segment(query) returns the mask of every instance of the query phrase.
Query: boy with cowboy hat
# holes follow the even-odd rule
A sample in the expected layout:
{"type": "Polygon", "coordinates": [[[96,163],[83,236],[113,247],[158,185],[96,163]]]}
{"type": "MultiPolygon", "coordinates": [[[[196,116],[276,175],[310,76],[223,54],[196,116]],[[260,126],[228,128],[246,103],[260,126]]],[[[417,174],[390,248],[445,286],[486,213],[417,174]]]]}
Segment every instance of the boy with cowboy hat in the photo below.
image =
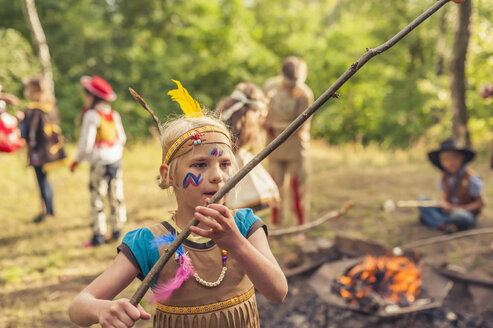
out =
{"type": "Polygon", "coordinates": [[[467,167],[467,163],[471,162],[475,157],[475,152],[469,149],[459,147],[454,139],[448,139],[441,143],[440,148],[428,153],[428,157],[432,164],[443,172],[440,182],[440,188],[443,193],[443,203],[442,207],[419,207],[421,222],[434,228],[450,232],[467,229],[473,227],[476,223],[477,216],[480,212],[484,204],[482,193],[483,183],[480,177],[473,171],[467,167]]]}
{"type": "Polygon", "coordinates": [[[108,239],[103,236],[107,233],[106,217],[104,213],[104,197],[108,195],[111,211],[110,222],[112,229],[111,239],[119,239],[123,225],[126,221],[126,211],[123,192],[123,186],[121,162],[123,147],[126,141],[126,137],[120,116],[109,104],[116,99],[116,95],[109,83],[99,76],[83,76],[80,81],[83,86],[85,109],[82,115],[82,126],[76,155],[70,168],[73,173],[79,162],[84,160],[90,162],[90,178],[91,210],[93,237],[85,246],[97,246],[103,244],[108,239]]]}

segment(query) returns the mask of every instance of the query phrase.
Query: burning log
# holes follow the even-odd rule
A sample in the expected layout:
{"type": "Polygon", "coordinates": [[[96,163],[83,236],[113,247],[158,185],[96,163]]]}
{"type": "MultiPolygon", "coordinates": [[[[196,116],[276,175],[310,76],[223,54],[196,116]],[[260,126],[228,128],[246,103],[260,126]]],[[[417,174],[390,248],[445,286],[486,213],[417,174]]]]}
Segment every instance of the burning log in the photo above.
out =
{"type": "Polygon", "coordinates": [[[358,306],[365,312],[375,312],[380,308],[392,304],[396,304],[400,307],[406,307],[416,300],[417,295],[421,294],[421,274],[420,265],[417,259],[412,259],[402,256],[387,256],[375,257],[368,255],[362,262],[348,268],[344,274],[334,281],[333,287],[333,291],[339,293],[347,302],[358,306]]]}
{"type": "MultiPolygon", "coordinates": [[[[355,283],[353,287],[349,287],[342,282],[346,283],[350,280],[341,277],[346,276],[351,272],[354,276],[348,278],[353,279],[360,278],[368,280],[374,280],[365,276],[361,271],[362,265],[365,261],[366,257],[346,259],[325,263],[311,278],[309,284],[321,299],[332,305],[340,308],[373,315],[380,317],[390,317],[413,312],[436,308],[442,306],[443,301],[453,285],[451,281],[443,277],[432,268],[424,262],[420,262],[413,256],[408,255],[407,259],[414,263],[420,270],[421,283],[418,287],[420,292],[415,291],[414,301],[410,301],[407,297],[400,296],[391,300],[382,296],[376,291],[372,289],[364,290],[369,285],[361,281],[355,283]],[[359,299],[354,295],[354,302],[345,298],[340,294],[357,295],[359,299]],[[345,292],[340,290],[347,290],[349,294],[345,292]],[[363,289],[360,293],[358,289],[363,289]]],[[[380,280],[380,286],[384,282],[380,273],[375,279],[380,280]]],[[[377,288],[385,290],[382,285],[377,288]]],[[[383,257],[392,258],[388,255],[383,257]]]]}

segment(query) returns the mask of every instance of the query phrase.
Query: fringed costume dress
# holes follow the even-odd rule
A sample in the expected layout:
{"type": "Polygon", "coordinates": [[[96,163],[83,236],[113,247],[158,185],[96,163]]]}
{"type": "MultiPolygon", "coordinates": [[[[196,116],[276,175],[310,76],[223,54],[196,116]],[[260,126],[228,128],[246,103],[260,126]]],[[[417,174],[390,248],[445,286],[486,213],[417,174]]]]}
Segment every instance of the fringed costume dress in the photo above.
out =
{"type": "MultiPolygon", "coordinates": [[[[195,277],[188,278],[178,289],[174,291],[169,299],[161,303],[157,303],[153,327],[165,328],[169,327],[180,328],[259,327],[259,320],[253,284],[234,258],[229,257],[224,264],[222,250],[210,239],[190,235],[183,243],[184,249],[191,259],[193,266],[199,277],[208,282],[213,282],[217,280],[225,264],[227,268],[226,275],[220,284],[215,287],[207,287],[197,281],[195,277]]],[[[169,218],[163,222],[129,232],[124,238],[118,249],[124,253],[127,257],[140,271],[138,277],[142,280],[166,249],[167,245],[156,248],[150,246],[156,237],[171,233],[176,234],[181,232],[173,220],[169,218]]],[[[235,212],[235,221],[242,235],[247,238],[253,234],[257,229],[262,228],[267,232],[265,224],[249,209],[240,209],[235,212]]],[[[164,267],[152,287],[168,281],[174,277],[179,267],[179,263],[172,258],[164,267]]]]}

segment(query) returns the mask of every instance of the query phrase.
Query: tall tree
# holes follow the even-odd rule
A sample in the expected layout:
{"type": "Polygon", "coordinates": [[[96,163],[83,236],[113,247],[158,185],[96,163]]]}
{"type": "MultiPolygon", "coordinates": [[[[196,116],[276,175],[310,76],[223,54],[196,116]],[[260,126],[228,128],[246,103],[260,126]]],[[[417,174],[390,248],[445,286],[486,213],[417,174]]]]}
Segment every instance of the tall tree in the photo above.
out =
{"type": "Polygon", "coordinates": [[[45,35],[36,9],[35,0],[21,0],[22,5],[23,13],[28,24],[30,29],[33,41],[34,47],[40,59],[42,67],[42,73],[47,83],[49,88],[54,96],[54,85],[50,54],[45,35]]]}
{"type": "Polygon", "coordinates": [[[468,0],[458,6],[458,22],[455,34],[450,65],[450,85],[452,112],[452,136],[457,140],[464,143],[468,146],[471,144],[469,131],[467,126],[468,114],[466,103],[466,84],[465,65],[470,35],[470,21],[472,6],[472,0],[468,0]]]}

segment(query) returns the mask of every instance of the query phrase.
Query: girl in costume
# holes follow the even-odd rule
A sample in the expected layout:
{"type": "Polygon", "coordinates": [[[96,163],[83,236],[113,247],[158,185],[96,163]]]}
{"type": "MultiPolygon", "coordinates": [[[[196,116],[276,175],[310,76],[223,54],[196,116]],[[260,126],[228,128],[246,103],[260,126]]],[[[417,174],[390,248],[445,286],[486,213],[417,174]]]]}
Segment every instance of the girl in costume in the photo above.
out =
{"type": "Polygon", "coordinates": [[[248,209],[241,209],[234,212],[223,205],[224,199],[215,204],[204,206],[207,202],[225,183],[232,173],[233,152],[229,132],[221,121],[202,115],[199,104],[189,96],[187,91],[177,82],[179,88],[168,93],[181,104],[186,116],[171,121],[162,127],[161,143],[163,154],[160,170],[161,188],[172,188],[177,202],[177,208],[173,215],[156,224],[129,232],[123,239],[119,252],[113,264],[74,299],[69,309],[69,315],[74,323],[87,326],[98,322],[104,327],[131,327],[138,319],[149,319],[150,315],[139,304],[136,308],[126,299],[111,300],[137,277],[143,279],[176,235],[194,217],[200,221],[198,226],[190,228],[191,233],[175,254],[175,259],[166,263],[153,285],[153,297],[157,302],[154,318],[154,327],[260,327],[254,290],[254,286],[271,301],[282,302],[287,292],[287,282],[268,245],[265,224],[248,209]]]}
{"type": "Polygon", "coordinates": [[[112,239],[119,239],[121,231],[126,220],[126,211],[124,199],[121,162],[123,147],[126,141],[126,137],[121,120],[120,115],[111,107],[110,102],[116,100],[116,95],[109,83],[99,76],[90,77],[85,76],[80,79],[84,92],[85,108],[89,108],[82,113],[82,126],[76,155],[70,170],[74,171],[79,162],[86,160],[91,164],[90,171],[90,193],[93,237],[83,246],[97,246],[103,244],[107,240],[104,236],[107,232],[106,216],[104,212],[104,197],[108,196],[110,208],[110,222],[112,229],[112,239]]]}
{"type": "MultiPolygon", "coordinates": [[[[231,133],[234,147],[235,159],[238,167],[242,167],[250,161],[253,157],[250,151],[254,150],[259,144],[263,142],[262,133],[262,127],[267,111],[267,99],[263,93],[262,89],[251,83],[240,83],[236,87],[233,93],[219,104],[217,110],[220,114],[222,119],[228,127],[231,133]]],[[[226,200],[226,205],[230,208],[241,208],[246,207],[251,208],[255,211],[269,206],[273,208],[278,208],[280,201],[279,191],[275,182],[265,169],[259,164],[244,178],[237,185],[234,192],[230,192],[226,200]]]]}
{"type": "Polygon", "coordinates": [[[29,164],[34,168],[41,196],[42,212],[34,220],[35,224],[41,222],[47,217],[55,216],[53,204],[53,199],[54,195],[53,190],[47,178],[47,173],[49,169],[59,163],[63,164],[66,157],[64,150],[64,141],[59,124],[58,110],[54,104],[54,97],[48,89],[46,81],[43,77],[39,76],[30,78],[24,81],[25,86],[24,95],[29,102],[24,114],[24,132],[28,147],[29,164]]]}

